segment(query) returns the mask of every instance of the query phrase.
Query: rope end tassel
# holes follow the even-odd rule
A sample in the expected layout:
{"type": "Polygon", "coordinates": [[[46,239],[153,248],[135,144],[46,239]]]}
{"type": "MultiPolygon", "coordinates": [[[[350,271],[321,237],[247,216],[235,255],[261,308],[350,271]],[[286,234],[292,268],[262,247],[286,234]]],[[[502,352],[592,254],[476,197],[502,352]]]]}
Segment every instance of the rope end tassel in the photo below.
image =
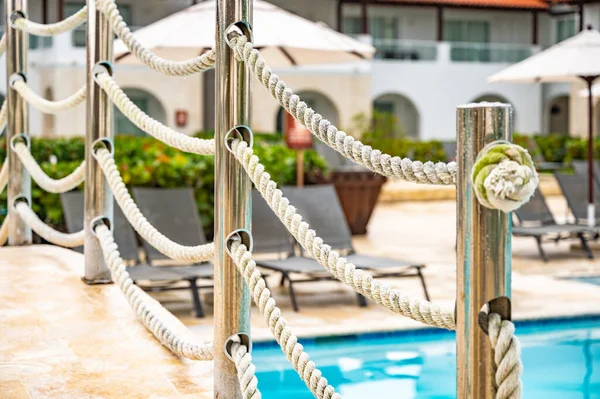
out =
{"type": "Polygon", "coordinates": [[[529,201],[539,184],[539,177],[531,157],[525,149],[517,145],[502,141],[498,141],[486,146],[480,153],[474,165],[471,178],[477,198],[482,205],[487,208],[500,210],[506,213],[516,210],[529,201]]]}

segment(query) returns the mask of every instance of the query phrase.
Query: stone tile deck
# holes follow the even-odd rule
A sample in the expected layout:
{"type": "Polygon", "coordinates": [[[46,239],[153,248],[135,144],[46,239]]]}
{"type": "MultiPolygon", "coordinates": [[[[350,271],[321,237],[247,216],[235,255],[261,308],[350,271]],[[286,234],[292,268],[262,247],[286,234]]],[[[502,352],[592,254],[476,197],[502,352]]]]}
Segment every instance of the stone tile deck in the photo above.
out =
{"type": "MultiPolygon", "coordinates": [[[[159,398],[212,397],[211,364],[181,361],[162,348],[136,319],[115,285],[88,287],[79,280],[83,261],[82,256],[71,251],[50,246],[35,246],[26,248],[0,248],[0,398],[69,398],[96,397],[159,398]]],[[[376,208],[367,236],[355,238],[356,249],[370,253],[412,260],[428,264],[425,272],[433,301],[452,306],[455,296],[455,203],[451,201],[381,204],[376,208]]],[[[533,239],[515,238],[513,244],[513,312],[515,319],[563,316],[600,313],[600,286],[559,279],[568,275],[600,275],[600,260],[586,260],[581,251],[566,242],[545,244],[551,259],[548,263],[541,262],[533,239]]],[[[297,287],[300,313],[292,312],[285,289],[276,286],[276,280],[272,277],[275,298],[295,332],[301,336],[310,336],[421,327],[416,323],[372,304],[367,308],[359,308],[350,289],[336,282],[302,284],[297,287]]],[[[188,291],[178,291],[154,295],[200,338],[210,340],[212,336],[212,315],[200,320],[192,317],[188,291]]],[[[261,315],[253,308],[252,328],[255,340],[271,339],[271,335],[261,315]]],[[[420,285],[415,279],[388,279],[390,284],[410,295],[422,295],[420,285]]],[[[559,196],[549,201],[555,215],[565,215],[566,205],[559,196]]],[[[205,292],[206,311],[211,314],[211,292],[205,292]]]]}

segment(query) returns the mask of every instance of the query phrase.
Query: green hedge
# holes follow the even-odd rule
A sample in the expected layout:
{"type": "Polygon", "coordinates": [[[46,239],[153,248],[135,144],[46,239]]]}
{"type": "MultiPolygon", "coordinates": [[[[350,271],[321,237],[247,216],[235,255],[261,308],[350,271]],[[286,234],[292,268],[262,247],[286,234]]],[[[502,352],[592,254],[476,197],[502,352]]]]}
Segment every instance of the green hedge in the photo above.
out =
{"type": "MultiPolygon", "coordinates": [[[[214,199],[214,178],[213,157],[184,153],[168,146],[150,137],[118,136],[115,140],[115,159],[126,185],[131,186],[160,187],[166,188],[181,187],[193,187],[199,212],[208,235],[212,235],[214,199]]],[[[84,142],[82,138],[62,139],[53,139],[33,138],[31,144],[32,154],[47,174],[54,178],[62,178],[69,174],[80,164],[84,156],[84,142]],[[53,155],[59,161],[54,164],[50,163],[53,155]]],[[[274,179],[281,185],[295,184],[296,155],[294,151],[287,148],[271,135],[266,139],[260,136],[256,139],[254,147],[256,154],[274,179]]],[[[32,182],[32,205],[35,212],[47,223],[61,229],[64,227],[63,215],[59,195],[47,193],[32,182]]],[[[326,173],[327,168],[325,160],[314,151],[305,151],[305,169],[309,181],[326,173]]],[[[0,142],[0,163],[4,162],[6,154],[6,144],[3,138],[0,142]]],[[[5,213],[6,189],[0,197],[0,209],[5,213]]]]}

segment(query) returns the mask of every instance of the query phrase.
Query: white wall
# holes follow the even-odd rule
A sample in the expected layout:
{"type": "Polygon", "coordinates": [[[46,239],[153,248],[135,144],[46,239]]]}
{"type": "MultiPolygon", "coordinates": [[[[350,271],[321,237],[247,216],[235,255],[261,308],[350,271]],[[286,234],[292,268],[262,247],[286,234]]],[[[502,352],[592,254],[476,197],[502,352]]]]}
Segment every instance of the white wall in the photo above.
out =
{"type": "Polygon", "coordinates": [[[417,63],[376,60],[373,66],[373,79],[372,98],[388,93],[399,93],[409,98],[416,106],[420,116],[420,139],[431,139],[454,140],[456,135],[455,118],[456,106],[468,103],[483,95],[494,94],[504,97],[514,106],[516,118],[515,131],[527,133],[541,132],[541,86],[537,85],[487,83],[487,77],[507,67],[507,64],[448,63],[442,66],[437,63],[421,62],[417,63]]]}

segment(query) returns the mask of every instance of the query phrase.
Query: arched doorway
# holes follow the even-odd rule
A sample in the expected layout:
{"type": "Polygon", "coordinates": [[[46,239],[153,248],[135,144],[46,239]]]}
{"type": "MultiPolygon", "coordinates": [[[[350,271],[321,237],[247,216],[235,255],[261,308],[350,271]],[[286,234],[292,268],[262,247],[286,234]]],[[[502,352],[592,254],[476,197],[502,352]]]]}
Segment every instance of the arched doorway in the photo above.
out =
{"type": "Polygon", "coordinates": [[[413,102],[408,98],[400,94],[394,93],[380,95],[374,101],[373,107],[376,114],[374,115],[376,124],[378,118],[391,121],[385,125],[391,124],[389,133],[391,137],[403,137],[418,138],[420,134],[420,116],[417,108],[413,102]]]}
{"type": "Polygon", "coordinates": [[[548,110],[549,116],[548,133],[555,133],[565,135],[569,135],[569,129],[570,109],[569,98],[566,94],[561,96],[556,97],[550,102],[548,110]]]}
{"type": "MultiPolygon", "coordinates": [[[[166,120],[166,113],[164,108],[158,99],[152,94],[144,90],[135,88],[127,88],[123,90],[130,100],[145,113],[154,119],[164,124],[166,120]]],[[[133,124],[126,116],[121,113],[119,109],[115,107],[114,110],[115,114],[115,134],[120,135],[131,135],[142,136],[147,134],[133,124]]]]}
{"type": "MultiPolygon", "coordinates": [[[[337,126],[339,122],[339,114],[333,102],[328,97],[321,93],[314,91],[301,91],[297,93],[301,100],[318,113],[325,119],[329,120],[332,123],[337,126]]],[[[284,109],[280,108],[276,117],[276,130],[278,134],[282,134],[284,126],[284,109]]]]}

